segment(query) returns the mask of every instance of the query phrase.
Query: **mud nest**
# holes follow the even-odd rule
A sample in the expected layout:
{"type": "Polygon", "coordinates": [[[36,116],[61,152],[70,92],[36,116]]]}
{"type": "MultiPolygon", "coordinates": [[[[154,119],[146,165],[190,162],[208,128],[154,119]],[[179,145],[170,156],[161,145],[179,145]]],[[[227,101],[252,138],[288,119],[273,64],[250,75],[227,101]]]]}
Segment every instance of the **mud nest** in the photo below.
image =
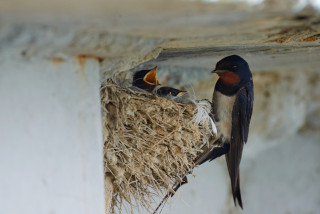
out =
{"type": "Polygon", "coordinates": [[[153,211],[155,203],[154,199],[165,195],[168,191],[172,191],[172,185],[177,182],[181,181],[186,174],[192,173],[194,166],[194,160],[204,147],[212,141],[212,121],[199,113],[208,115],[210,108],[210,102],[203,102],[200,104],[194,101],[185,103],[179,103],[170,99],[159,97],[153,94],[145,92],[138,92],[127,88],[123,88],[109,80],[108,84],[101,89],[104,146],[104,150],[106,185],[106,206],[107,212],[116,213],[121,213],[124,209],[128,209],[132,213],[133,209],[138,209],[143,208],[151,212],[153,211]]]}

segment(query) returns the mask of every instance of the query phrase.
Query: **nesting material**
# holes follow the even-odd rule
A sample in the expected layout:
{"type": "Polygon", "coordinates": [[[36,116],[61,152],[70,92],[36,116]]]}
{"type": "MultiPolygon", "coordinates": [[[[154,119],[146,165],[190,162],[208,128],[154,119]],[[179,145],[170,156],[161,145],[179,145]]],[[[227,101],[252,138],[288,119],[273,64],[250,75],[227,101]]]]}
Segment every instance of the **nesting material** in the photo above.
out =
{"type": "Polygon", "coordinates": [[[187,174],[192,173],[194,166],[194,161],[199,153],[202,151],[204,145],[208,145],[213,136],[212,131],[215,127],[209,117],[203,116],[199,119],[198,109],[200,108],[206,112],[199,112],[206,116],[210,111],[210,105],[202,104],[197,107],[193,102],[184,103],[180,103],[145,92],[138,92],[125,88],[123,88],[109,80],[108,84],[101,89],[103,125],[103,134],[105,145],[104,150],[106,179],[109,183],[106,185],[106,191],[110,196],[110,188],[112,191],[112,196],[111,205],[107,208],[113,213],[121,213],[125,208],[122,203],[126,201],[132,211],[133,207],[142,208],[152,212],[154,208],[154,197],[161,197],[171,190],[173,184],[181,180],[187,174]],[[108,187],[111,183],[113,188],[108,187]]]}

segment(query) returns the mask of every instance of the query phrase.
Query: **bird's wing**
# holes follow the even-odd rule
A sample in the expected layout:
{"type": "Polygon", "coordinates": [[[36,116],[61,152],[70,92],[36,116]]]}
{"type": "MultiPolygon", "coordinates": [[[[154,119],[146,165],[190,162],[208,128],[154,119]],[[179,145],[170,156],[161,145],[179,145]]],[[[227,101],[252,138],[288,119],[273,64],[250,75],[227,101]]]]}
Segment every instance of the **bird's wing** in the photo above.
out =
{"type": "Polygon", "coordinates": [[[240,125],[242,140],[246,143],[248,138],[249,128],[252,113],[253,107],[253,101],[254,97],[253,92],[253,81],[249,81],[243,88],[239,90],[238,94],[238,98],[239,106],[241,106],[241,108],[239,112],[240,113],[239,117],[240,121],[240,125]]]}
{"type": "Polygon", "coordinates": [[[253,102],[253,87],[252,82],[249,82],[237,92],[236,98],[232,114],[232,126],[231,139],[229,151],[226,155],[227,164],[231,180],[232,191],[234,200],[237,198],[240,206],[242,207],[242,203],[241,199],[239,181],[239,167],[241,159],[243,147],[245,142],[246,142],[248,137],[249,127],[252,112],[253,102]]]}

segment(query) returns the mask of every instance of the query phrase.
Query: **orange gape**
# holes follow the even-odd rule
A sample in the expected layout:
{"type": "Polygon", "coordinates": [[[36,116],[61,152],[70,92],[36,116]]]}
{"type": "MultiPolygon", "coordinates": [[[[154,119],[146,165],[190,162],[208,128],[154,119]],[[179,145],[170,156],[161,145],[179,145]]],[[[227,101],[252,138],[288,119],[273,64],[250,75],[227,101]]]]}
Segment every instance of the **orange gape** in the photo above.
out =
{"type": "Polygon", "coordinates": [[[157,75],[156,70],[157,72],[157,67],[154,68],[150,71],[147,73],[143,79],[146,82],[153,85],[160,85],[159,81],[157,79],[157,75]]]}
{"type": "Polygon", "coordinates": [[[219,77],[220,77],[222,82],[225,84],[231,85],[235,85],[239,83],[240,81],[240,77],[236,74],[232,72],[224,72],[220,74],[219,73],[219,77]]]}

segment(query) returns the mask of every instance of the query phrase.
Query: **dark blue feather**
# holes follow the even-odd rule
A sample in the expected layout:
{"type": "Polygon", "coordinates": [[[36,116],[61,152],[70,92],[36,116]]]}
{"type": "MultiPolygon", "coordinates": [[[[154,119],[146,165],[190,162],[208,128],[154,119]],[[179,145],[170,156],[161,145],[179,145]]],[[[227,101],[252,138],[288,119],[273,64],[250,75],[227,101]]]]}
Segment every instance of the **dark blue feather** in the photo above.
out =
{"type": "Polygon", "coordinates": [[[242,206],[242,201],[240,191],[240,185],[239,168],[242,155],[243,147],[248,138],[249,128],[252,111],[253,105],[253,85],[252,80],[247,83],[237,92],[232,114],[232,127],[230,148],[228,153],[226,155],[226,159],[230,177],[233,196],[235,201],[237,200],[241,208],[242,206]]]}
{"type": "Polygon", "coordinates": [[[241,130],[241,134],[242,140],[246,143],[248,139],[248,137],[250,122],[252,113],[253,105],[253,101],[254,97],[253,92],[253,84],[252,80],[246,84],[245,85],[245,86],[238,91],[235,105],[239,105],[239,110],[238,108],[239,114],[239,125],[241,130]]]}

